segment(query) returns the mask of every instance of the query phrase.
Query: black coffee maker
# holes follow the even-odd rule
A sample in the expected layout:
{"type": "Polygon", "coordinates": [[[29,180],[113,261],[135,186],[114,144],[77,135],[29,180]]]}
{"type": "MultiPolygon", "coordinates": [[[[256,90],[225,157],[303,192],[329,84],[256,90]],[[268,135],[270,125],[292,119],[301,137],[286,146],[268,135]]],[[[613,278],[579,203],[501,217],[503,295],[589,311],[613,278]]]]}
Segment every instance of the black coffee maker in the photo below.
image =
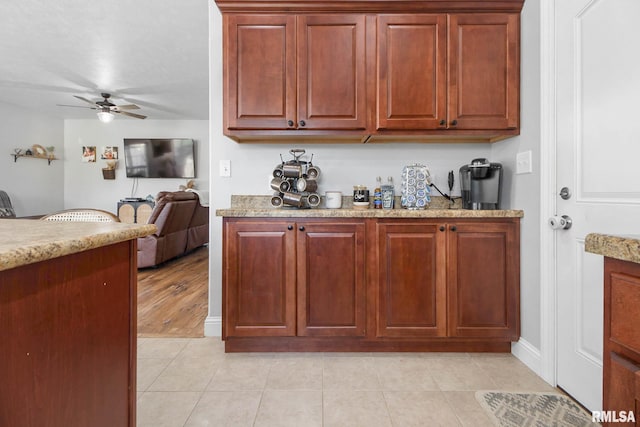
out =
{"type": "Polygon", "coordinates": [[[500,199],[502,180],[502,165],[499,163],[491,163],[485,158],[473,159],[471,163],[460,168],[460,177],[462,196],[462,206],[465,209],[482,210],[495,210],[500,208],[500,199]]]}

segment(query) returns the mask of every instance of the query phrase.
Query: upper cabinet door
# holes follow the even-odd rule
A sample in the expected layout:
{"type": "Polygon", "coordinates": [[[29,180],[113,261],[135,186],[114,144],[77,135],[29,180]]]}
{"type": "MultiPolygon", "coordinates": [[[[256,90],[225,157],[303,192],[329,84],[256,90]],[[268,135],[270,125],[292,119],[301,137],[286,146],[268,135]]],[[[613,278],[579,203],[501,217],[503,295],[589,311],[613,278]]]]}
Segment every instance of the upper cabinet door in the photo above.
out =
{"type": "Polygon", "coordinates": [[[518,129],[519,120],[519,14],[454,14],[449,16],[449,99],[448,126],[452,129],[518,129]]]}
{"type": "Polygon", "coordinates": [[[298,17],[297,43],[298,59],[298,129],[331,129],[354,130],[366,129],[367,125],[366,103],[367,99],[366,88],[365,15],[302,15],[298,17]]]}
{"type": "Polygon", "coordinates": [[[379,15],[378,20],[377,34],[378,40],[377,129],[431,129],[446,128],[446,14],[434,15],[379,15]]]}
{"type": "Polygon", "coordinates": [[[225,15],[225,28],[224,71],[227,129],[286,129],[292,127],[296,121],[295,110],[296,91],[295,80],[296,59],[295,54],[295,16],[225,15]]]}

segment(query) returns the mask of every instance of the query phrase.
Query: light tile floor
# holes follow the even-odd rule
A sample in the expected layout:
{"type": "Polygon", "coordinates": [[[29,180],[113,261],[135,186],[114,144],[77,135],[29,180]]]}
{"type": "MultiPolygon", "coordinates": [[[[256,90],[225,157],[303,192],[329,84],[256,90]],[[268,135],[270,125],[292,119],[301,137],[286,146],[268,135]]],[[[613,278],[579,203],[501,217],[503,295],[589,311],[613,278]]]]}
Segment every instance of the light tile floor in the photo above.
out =
{"type": "Polygon", "coordinates": [[[334,427],[363,426],[367,427],[386,426],[402,427],[419,426],[492,426],[491,422],[475,399],[475,390],[556,391],[511,354],[434,353],[224,353],[224,344],[219,338],[170,339],[166,338],[138,338],[138,368],[137,425],[141,427],[244,426],[293,426],[298,427],[315,426],[334,427]]]}

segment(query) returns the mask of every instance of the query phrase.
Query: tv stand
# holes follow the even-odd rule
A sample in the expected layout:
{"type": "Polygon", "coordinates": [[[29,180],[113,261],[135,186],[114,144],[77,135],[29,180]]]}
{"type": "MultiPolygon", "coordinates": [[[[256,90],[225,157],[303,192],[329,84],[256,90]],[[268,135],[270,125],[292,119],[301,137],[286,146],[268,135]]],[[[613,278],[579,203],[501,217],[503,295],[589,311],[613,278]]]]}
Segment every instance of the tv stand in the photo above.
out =
{"type": "Polygon", "coordinates": [[[155,203],[146,199],[136,198],[124,198],[117,203],[117,212],[121,222],[126,223],[139,223],[146,224],[153,210],[155,203]]]}

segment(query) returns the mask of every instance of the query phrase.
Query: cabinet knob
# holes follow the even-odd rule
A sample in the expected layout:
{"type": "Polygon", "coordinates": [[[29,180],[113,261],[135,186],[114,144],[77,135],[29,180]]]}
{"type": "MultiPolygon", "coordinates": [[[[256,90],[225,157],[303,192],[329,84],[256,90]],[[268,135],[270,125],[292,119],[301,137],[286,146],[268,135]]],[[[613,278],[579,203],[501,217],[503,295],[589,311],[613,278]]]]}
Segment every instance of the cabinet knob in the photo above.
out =
{"type": "Polygon", "coordinates": [[[450,230],[454,232],[457,231],[457,227],[454,225],[453,227],[452,225],[450,229],[452,229],[450,230]]]}
{"type": "Polygon", "coordinates": [[[458,124],[457,120],[453,119],[455,120],[452,120],[451,124],[452,126],[456,126],[458,124]]]}
{"type": "Polygon", "coordinates": [[[288,120],[287,123],[288,126],[291,127],[295,124],[294,123],[292,120],[288,120]]]}
{"type": "Polygon", "coordinates": [[[287,229],[289,230],[293,230],[293,226],[292,225],[288,225],[287,229]]]}
{"type": "Polygon", "coordinates": [[[305,229],[305,227],[304,226],[300,226],[299,229],[300,231],[304,231],[305,229]]]}
{"type": "Polygon", "coordinates": [[[440,232],[444,232],[445,231],[445,227],[444,226],[440,226],[439,229],[440,232]]]}
{"type": "Polygon", "coordinates": [[[303,120],[300,120],[299,122],[299,126],[304,127],[306,124],[307,123],[303,120]]]}
{"type": "Polygon", "coordinates": [[[444,126],[446,125],[446,121],[443,119],[444,120],[440,120],[439,124],[440,126],[444,126]]]}

